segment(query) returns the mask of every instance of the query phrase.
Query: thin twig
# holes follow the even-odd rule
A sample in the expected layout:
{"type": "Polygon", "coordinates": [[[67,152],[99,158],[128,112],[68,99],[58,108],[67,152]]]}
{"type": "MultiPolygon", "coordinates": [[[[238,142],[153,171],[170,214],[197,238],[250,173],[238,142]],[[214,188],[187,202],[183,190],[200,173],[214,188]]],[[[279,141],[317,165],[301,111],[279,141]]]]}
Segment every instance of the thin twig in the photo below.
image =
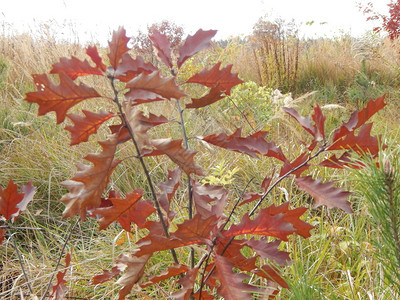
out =
{"type": "Polygon", "coordinates": [[[13,233],[9,238],[10,241],[11,239],[11,243],[17,254],[20,265],[29,290],[32,295],[33,293],[33,291],[31,286],[29,282],[29,280],[22,261],[22,257],[18,248],[13,238],[12,237],[17,233],[13,233]]]}
{"type": "MultiPolygon", "coordinates": [[[[116,89],[113,76],[110,76],[109,78],[112,88],[114,92],[114,97],[113,101],[118,107],[123,124],[127,129],[130,137],[135,147],[137,153],[137,157],[139,160],[146,177],[152,196],[154,204],[166,237],[169,238],[168,228],[165,222],[163,214],[161,210],[161,207],[159,203],[151,177],[143,158],[141,155],[140,149],[134,136],[132,129],[127,121],[120,102],[118,96],[118,90],[116,89]]],[[[170,249],[172,255],[175,263],[179,264],[178,258],[174,249],[170,249]]]]}
{"type": "Polygon", "coordinates": [[[72,232],[75,227],[78,223],[80,219],[81,218],[77,218],[75,222],[70,228],[67,236],[65,240],[62,248],[56,265],[46,288],[46,289],[41,298],[41,300],[43,300],[48,296],[46,296],[52,284],[52,281],[56,272],[58,268],[61,263],[61,260],[64,255],[63,255],[68,242],[72,234],[72,232]]]}

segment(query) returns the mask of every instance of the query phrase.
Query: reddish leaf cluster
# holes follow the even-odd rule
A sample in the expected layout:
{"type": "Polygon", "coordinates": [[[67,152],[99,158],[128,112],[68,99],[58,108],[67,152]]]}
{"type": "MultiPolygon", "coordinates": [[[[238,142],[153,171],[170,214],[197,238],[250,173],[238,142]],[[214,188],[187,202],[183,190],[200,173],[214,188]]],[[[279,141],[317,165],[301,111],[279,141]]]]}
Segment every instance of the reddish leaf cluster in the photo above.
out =
{"type": "MultiPolygon", "coordinates": [[[[83,221],[88,214],[98,218],[100,231],[117,221],[127,232],[135,225],[147,234],[136,242],[137,247],[133,252],[120,255],[112,268],[93,278],[93,284],[99,284],[121,275],[117,282],[121,287],[118,299],[125,299],[135,285],[144,288],[175,277],[179,290],[172,292],[171,297],[182,299],[192,298],[213,299],[212,291],[227,299],[252,299],[254,293],[263,293],[262,289],[243,282],[252,274],[266,279],[274,289],[270,294],[271,299],[278,293],[277,285],[288,289],[288,285],[273,264],[286,265],[289,261],[289,254],[277,248],[293,234],[308,238],[313,227],[301,219],[307,209],[303,207],[289,209],[289,202],[262,208],[259,207],[271,190],[285,178],[294,176],[299,189],[308,193],[315,199],[314,206],[324,205],[351,212],[351,206],[347,199],[350,193],[335,187],[333,182],[322,182],[304,174],[311,166],[311,161],[324,152],[341,151],[340,159],[335,156],[319,165],[330,167],[350,166],[350,151],[377,155],[379,138],[371,136],[371,124],[366,124],[367,120],[385,105],[384,97],[370,101],[365,109],[353,113],[348,121],[335,131],[331,141],[325,131],[325,117],[318,105],[310,117],[304,117],[292,108],[284,108],[312,138],[306,150],[293,159],[286,157],[281,148],[272,141],[266,141],[266,132],[260,131],[244,137],[240,128],[230,135],[223,133],[209,135],[201,140],[212,145],[256,158],[268,157],[276,159],[279,172],[266,176],[261,185],[261,192],[247,192],[234,203],[229,191],[220,186],[201,184],[196,177],[204,175],[205,171],[195,161],[196,151],[189,149],[187,133],[183,132],[183,139],[153,138],[150,132],[153,128],[169,122],[168,117],[145,113],[141,105],[157,101],[176,101],[183,128],[184,122],[179,102],[188,97],[176,79],[183,64],[196,53],[208,47],[216,31],[199,31],[188,37],[178,48],[176,57],[172,54],[170,42],[166,35],[155,30],[150,37],[160,61],[165,64],[172,76],[166,77],[163,72],[139,56],[133,58],[128,47],[129,39],[122,27],[112,37],[106,59],[102,58],[95,47],[89,47],[86,52],[91,61],[75,58],[63,58],[53,66],[51,73],[59,75],[60,83],[55,85],[46,74],[33,75],[38,90],[27,94],[26,101],[39,104],[39,115],[54,111],[60,124],[67,115],[74,125],[65,127],[71,134],[71,146],[86,141],[111,119],[117,120],[109,128],[111,135],[99,143],[102,152],[89,154],[85,158],[91,165],[77,164],[78,171],[73,178],[62,183],[69,191],[61,200],[65,205],[64,217],[80,216],[83,221]],[[118,146],[132,141],[138,159],[147,179],[152,201],[145,199],[142,189],[136,189],[123,197],[117,192],[112,192],[106,200],[102,195],[107,189],[112,171],[124,161],[116,157],[118,146]],[[154,183],[146,166],[146,156],[166,156],[177,165],[164,182],[154,183]],[[101,112],[81,111],[85,115],[68,114],[69,109],[83,101],[98,97],[107,99],[116,106],[117,112],[101,112]],[[146,274],[146,264],[157,251],[171,251],[174,263],[155,275],[146,274]],[[103,76],[108,79],[115,97],[111,98],[82,83],[74,83],[80,76],[103,76]],[[182,196],[181,178],[183,172],[188,178],[187,218],[176,218],[175,201],[182,196]],[[192,259],[190,265],[180,264],[176,251],[183,247],[201,249],[198,260],[192,259]],[[253,204],[258,199],[251,212],[242,216],[237,224],[231,224],[231,217],[236,211],[237,206],[253,204]],[[253,255],[248,257],[242,253],[248,247],[253,255]],[[116,89],[117,81],[123,88],[116,89]]],[[[221,67],[221,62],[208,69],[203,69],[181,85],[199,84],[209,88],[208,94],[186,105],[186,109],[205,107],[223,99],[240,80],[237,74],[231,72],[232,66],[221,67]]],[[[13,196],[4,201],[0,203],[0,213],[9,218],[19,211],[14,208],[22,200],[21,196],[13,196]]],[[[59,282],[61,286],[64,277],[61,273],[59,282]]]]}

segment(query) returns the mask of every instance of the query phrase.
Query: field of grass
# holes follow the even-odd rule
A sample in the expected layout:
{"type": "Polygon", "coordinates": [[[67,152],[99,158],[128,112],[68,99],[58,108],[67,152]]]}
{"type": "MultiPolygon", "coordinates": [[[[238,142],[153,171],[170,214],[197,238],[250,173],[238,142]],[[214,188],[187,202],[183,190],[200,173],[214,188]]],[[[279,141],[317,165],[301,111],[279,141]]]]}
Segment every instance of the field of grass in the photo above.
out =
{"type": "MultiPolygon", "coordinates": [[[[22,100],[26,93],[35,90],[31,75],[45,73],[62,57],[76,56],[85,59],[85,46],[58,42],[46,33],[36,38],[23,34],[0,38],[0,186],[5,187],[10,179],[21,185],[31,181],[38,190],[33,201],[14,226],[40,230],[13,230],[0,247],[0,299],[34,299],[26,282],[27,278],[33,294],[42,295],[50,278],[56,273],[54,269],[67,236],[71,235],[67,248],[72,255],[72,261],[67,273],[68,299],[116,299],[119,287],[112,282],[96,286],[90,285],[93,276],[102,273],[102,269],[109,269],[119,254],[133,249],[141,233],[137,230],[128,235],[116,224],[103,231],[97,231],[98,224],[93,218],[82,223],[60,217],[64,206],[59,200],[67,191],[59,184],[76,174],[76,166],[86,154],[98,151],[98,144],[92,140],[74,147],[69,147],[69,132],[56,125],[54,113],[37,118],[37,107],[22,100]]],[[[399,45],[372,35],[359,42],[346,35],[335,39],[300,41],[296,79],[290,83],[292,90],[270,84],[262,75],[263,67],[253,45],[249,42],[232,39],[223,48],[217,43],[210,49],[186,63],[182,79],[186,78],[212,63],[234,64],[233,70],[248,84],[234,91],[231,96],[213,105],[198,111],[185,110],[186,123],[190,136],[204,136],[216,132],[232,133],[239,126],[248,134],[261,129],[268,130],[267,140],[276,142],[291,159],[302,153],[302,146],[298,141],[300,133],[281,109],[283,103],[274,103],[272,94],[276,88],[295,99],[291,104],[303,115],[309,114],[315,104],[319,104],[327,115],[327,133],[349,118],[351,111],[362,108],[367,100],[386,94],[387,107],[373,117],[374,134],[382,134],[388,153],[399,148],[400,128],[398,121],[400,117],[399,68],[400,64],[399,45]]],[[[355,213],[347,214],[335,209],[329,210],[324,207],[309,210],[305,219],[315,227],[310,238],[293,237],[280,249],[290,252],[293,263],[281,270],[291,289],[281,291],[276,299],[399,299],[398,291],[384,277],[385,262],[376,258],[377,246],[372,242],[378,233],[361,192],[350,196],[355,213]]],[[[262,179],[277,168],[271,159],[256,160],[246,156],[208,147],[193,139],[191,147],[200,151],[195,160],[219,180],[230,170],[236,170],[226,184],[237,193],[232,199],[238,197],[251,179],[248,190],[257,190],[262,179]]],[[[117,168],[111,179],[111,188],[116,188],[124,194],[138,188],[148,189],[145,183],[145,175],[133,160],[117,168]]],[[[268,203],[281,204],[288,195],[293,207],[305,206],[312,208],[311,200],[298,190],[288,178],[268,197],[268,203]]],[[[345,170],[335,171],[319,168],[313,170],[320,177],[335,180],[351,191],[357,191],[358,181],[345,170]]],[[[131,299],[167,299],[175,284],[171,281],[156,285],[144,291],[133,291],[131,299]]],[[[173,166],[167,159],[157,157],[146,160],[156,182],[165,180],[165,175],[173,166]]],[[[154,256],[145,272],[150,275],[154,270],[164,269],[171,253],[165,251],[154,256]]],[[[148,104],[148,111],[164,114],[172,119],[178,119],[175,106],[169,103],[161,105],[148,104]]],[[[76,108],[111,109],[107,103],[96,103],[88,101],[76,108]]],[[[91,78],[87,81],[105,94],[110,93],[108,85],[91,78]]],[[[168,136],[180,138],[180,129],[178,123],[166,128],[168,136]]],[[[182,189],[175,200],[176,207],[184,206],[186,193],[182,189]]],[[[118,155],[128,156],[133,154],[131,147],[123,146],[118,155]]],[[[178,253],[183,261],[187,260],[187,253],[178,253]]],[[[107,133],[102,131],[97,134],[104,137],[107,133]]],[[[261,281],[252,284],[265,284],[261,281]]]]}

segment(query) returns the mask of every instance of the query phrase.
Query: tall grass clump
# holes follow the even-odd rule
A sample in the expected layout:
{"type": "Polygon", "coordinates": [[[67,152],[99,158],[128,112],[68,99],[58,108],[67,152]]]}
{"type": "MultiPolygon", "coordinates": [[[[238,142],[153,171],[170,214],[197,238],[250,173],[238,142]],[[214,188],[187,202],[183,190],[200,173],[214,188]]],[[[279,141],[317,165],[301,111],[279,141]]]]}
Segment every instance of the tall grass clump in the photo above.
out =
{"type": "Polygon", "coordinates": [[[375,247],[374,255],[381,264],[381,268],[384,275],[384,286],[393,290],[393,299],[400,297],[400,191],[400,152],[398,148],[390,151],[381,151],[380,159],[378,163],[371,159],[362,159],[358,162],[366,166],[354,172],[357,192],[361,200],[367,208],[370,215],[370,221],[373,231],[370,237],[371,241],[375,247]]]}

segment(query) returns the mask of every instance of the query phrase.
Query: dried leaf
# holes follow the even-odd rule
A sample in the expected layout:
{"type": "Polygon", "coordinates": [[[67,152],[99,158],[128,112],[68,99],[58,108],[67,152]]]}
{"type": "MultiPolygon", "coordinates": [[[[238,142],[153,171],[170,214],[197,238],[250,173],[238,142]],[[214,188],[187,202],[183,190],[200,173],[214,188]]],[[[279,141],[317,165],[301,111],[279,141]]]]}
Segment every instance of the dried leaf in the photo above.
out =
{"type": "Polygon", "coordinates": [[[107,71],[106,70],[106,66],[103,62],[102,59],[99,54],[96,46],[89,46],[86,51],[86,53],[92,60],[96,65],[97,68],[103,72],[107,71]]]}
{"type": "Polygon", "coordinates": [[[123,82],[128,82],[140,74],[149,74],[158,70],[149,62],[145,63],[142,57],[138,55],[134,60],[128,53],[124,53],[122,57],[121,61],[116,70],[114,76],[119,80],[123,82]]]}
{"type": "Polygon", "coordinates": [[[159,275],[150,277],[148,282],[139,285],[142,289],[143,288],[150,286],[154,284],[178,275],[186,272],[190,270],[189,269],[186,265],[182,265],[178,264],[171,267],[170,267],[159,275]]]}
{"type": "Polygon", "coordinates": [[[68,114],[67,117],[71,119],[74,124],[73,126],[69,125],[64,128],[71,132],[71,141],[70,145],[76,145],[82,142],[87,142],[91,134],[95,134],[100,126],[106,121],[111,118],[115,116],[114,114],[104,111],[100,111],[99,113],[90,112],[92,111],[82,110],[85,116],[84,117],[74,114],[68,114]]]}
{"type": "Polygon", "coordinates": [[[95,75],[103,75],[103,71],[97,67],[92,67],[87,60],[82,61],[77,58],[73,56],[70,58],[61,58],[59,63],[53,64],[52,68],[50,72],[51,74],[55,74],[64,73],[73,80],[80,76],[95,75]]]}
{"type": "Polygon", "coordinates": [[[109,47],[110,51],[108,54],[108,58],[109,56],[110,63],[114,70],[117,70],[118,65],[122,57],[125,53],[129,51],[129,49],[127,46],[129,39],[126,35],[126,32],[124,28],[120,27],[119,28],[118,30],[113,32],[112,40],[109,43],[109,47]]]}
{"type": "Polygon", "coordinates": [[[159,183],[158,186],[161,191],[161,193],[157,194],[157,197],[160,203],[160,205],[164,210],[167,214],[170,219],[172,219],[176,213],[170,210],[170,204],[173,197],[179,185],[181,176],[181,171],[178,166],[172,171],[168,171],[168,174],[167,181],[159,183]]]}
{"type": "Polygon", "coordinates": [[[67,289],[66,285],[64,284],[68,282],[64,280],[68,267],[70,266],[71,258],[71,256],[69,252],[66,256],[65,261],[65,270],[63,271],[59,271],[56,276],[57,280],[57,284],[53,287],[53,293],[51,294],[51,298],[54,294],[55,298],[60,300],[63,299],[68,299],[65,297],[65,293],[67,289]]]}
{"type": "Polygon", "coordinates": [[[181,286],[179,290],[170,296],[174,299],[184,300],[188,300],[191,298],[197,274],[199,270],[198,267],[197,267],[190,269],[186,274],[186,276],[183,276],[177,283],[181,286]]]}
{"type": "Polygon", "coordinates": [[[36,190],[30,182],[26,185],[22,187],[22,193],[18,193],[18,185],[14,184],[12,180],[10,180],[6,188],[4,190],[0,185],[0,216],[4,217],[7,220],[11,220],[12,223],[15,219],[23,210],[25,210],[28,203],[33,199],[33,195],[35,194],[36,190]]]}
{"type": "Polygon", "coordinates": [[[264,156],[274,157],[284,162],[286,159],[280,148],[276,146],[274,142],[268,142],[264,139],[267,133],[266,131],[259,131],[249,136],[245,137],[241,137],[241,130],[239,127],[232,135],[228,136],[224,132],[218,135],[214,134],[203,138],[203,140],[214,145],[230,150],[246,154],[252,157],[257,158],[257,154],[264,156]]]}
{"type": "Polygon", "coordinates": [[[85,159],[94,164],[93,166],[83,165],[78,165],[79,172],[70,180],[60,183],[69,190],[69,193],[63,196],[61,200],[66,206],[62,216],[67,217],[72,217],[78,213],[83,221],[86,217],[86,210],[89,208],[96,208],[100,206],[102,194],[108,183],[111,173],[121,160],[114,159],[118,136],[114,134],[107,140],[98,142],[101,146],[103,150],[101,153],[87,155],[85,159]]]}
{"type": "Polygon", "coordinates": [[[171,54],[171,46],[169,41],[166,35],[159,32],[159,31],[155,30],[149,37],[149,38],[153,43],[154,47],[156,48],[158,57],[167,65],[171,68],[173,67],[172,63],[171,54]]]}
{"type": "Polygon", "coordinates": [[[125,95],[126,99],[130,102],[131,105],[134,105],[142,103],[146,103],[168,99],[179,99],[187,95],[174,83],[174,77],[165,78],[161,76],[158,71],[147,75],[143,73],[134,78],[126,84],[126,88],[130,89],[125,95]]]}
{"type": "Polygon", "coordinates": [[[179,69],[186,60],[194,55],[198,52],[209,47],[212,37],[214,37],[217,32],[216,30],[203,31],[201,28],[193,36],[189,35],[186,39],[183,45],[179,47],[179,57],[177,63],[179,69]]]}
{"type": "Polygon", "coordinates": [[[121,285],[122,289],[119,292],[119,300],[124,300],[126,296],[130,293],[134,285],[140,280],[144,273],[144,269],[147,262],[150,259],[151,255],[147,255],[137,256],[135,252],[132,254],[121,254],[117,259],[117,266],[121,269],[126,269],[125,273],[118,279],[117,284],[121,285]]]}
{"type": "Polygon", "coordinates": [[[280,246],[281,241],[277,240],[272,242],[268,242],[268,238],[262,237],[258,240],[252,239],[243,241],[243,244],[249,247],[255,251],[258,255],[264,259],[269,259],[280,265],[287,265],[290,261],[289,253],[287,252],[278,250],[279,244],[280,246]]]}
{"type": "Polygon", "coordinates": [[[192,99],[192,103],[186,105],[186,108],[198,108],[206,106],[214,103],[224,98],[224,92],[219,89],[221,88],[217,87],[212,87],[214,88],[211,88],[208,94],[200,98],[194,98],[192,99]]]}
{"type": "Polygon", "coordinates": [[[106,282],[113,278],[117,276],[121,273],[121,269],[117,266],[114,266],[110,271],[106,270],[103,270],[103,274],[94,276],[91,284],[94,285],[106,282]]]}
{"type": "Polygon", "coordinates": [[[214,215],[218,218],[220,218],[226,205],[228,198],[228,191],[224,190],[222,186],[212,186],[208,184],[202,185],[196,182],[192,186],[192,193],[193,201],[196,213],[200,215],[204,218],[207,218],[214,215]],[[216,204],[212,205],[213,201],[216,204]]]}
{"type": "Polygon", "coordinates": [[[39,106],[39,110],[38,115],[40,116],[52,111],[56,111],[57,120],[57,124],[63,122],[67,112],[70,108],[84,100],[92,98],[100,97],[96,90],[83,84],[77,85],[64,73],[59,73],[60,81],[59,85],[52,83],[46,74],[33,75],[34,82],[38,90],[35,92],[30,92],[26,94],[25,100],[32,103],[37,103],[39,106]]]}
{"type": "Polygon", "coordinates": [[[321,183],[320,179],[313,180],[311,176],[303,177],[296,178],[296,182],[300,189],[305,191],[311,195],[314,199],[314,207],[325,205],[329,208],[335,207],[339,208],[348,213],[352,213],[351,204],[346,200],[351,193],[346,191],[342,191],[341,189],[333,187],[334,183],[333,182],[321,183]]]}
{"type": "Polygon", "coordinates": [[[160,139],[152,140],[153,146],[164,153],[184,171],[188,175],[193,173],[201,176],[204,175],[201,167],[197,165],[194,161],[194,157],[197,152],[186,149],[182,147],[182,140],[172,140],[169,138],[167,139],[160,139]]]}
{"type": "Polygon", "coordinates": [[[96,208],[93,212],[102,216],[102,217],[99,221],[99,230],[102,230],[106,228],[115,221],[117,221],[121,224],[122,228],[129,232],[131,229],[131,222],[133,222],[139,226],[139,227],[143,227],[147,217],[155,211],[155,209],[151,201],[138,201],[142,198],[143,191],[140,189],[126,195],[126,199],[112,198],[108,199],[112,202],[112,206],[101,208],[96,208]]]}

